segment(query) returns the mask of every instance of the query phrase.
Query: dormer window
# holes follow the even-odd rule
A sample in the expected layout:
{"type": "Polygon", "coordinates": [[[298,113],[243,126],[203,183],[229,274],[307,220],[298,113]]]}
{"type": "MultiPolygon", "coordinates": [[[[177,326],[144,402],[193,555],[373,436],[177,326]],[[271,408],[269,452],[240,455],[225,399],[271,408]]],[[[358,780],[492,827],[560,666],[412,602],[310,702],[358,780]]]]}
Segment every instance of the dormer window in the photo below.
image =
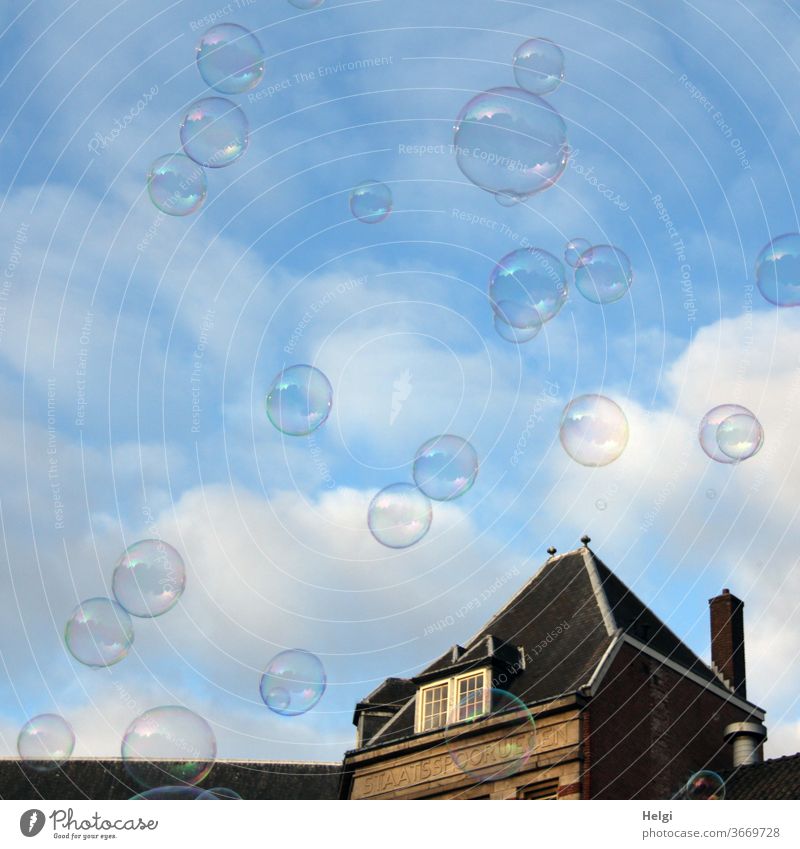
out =
{"type": "Polygon", "coordinates": [[[445,727],[449,721],[457,722],[465,721],[489,712],[490,682],[489,669],[465,673],[420,687],[417,700],[416,731],[419,733],[445,727]]]}

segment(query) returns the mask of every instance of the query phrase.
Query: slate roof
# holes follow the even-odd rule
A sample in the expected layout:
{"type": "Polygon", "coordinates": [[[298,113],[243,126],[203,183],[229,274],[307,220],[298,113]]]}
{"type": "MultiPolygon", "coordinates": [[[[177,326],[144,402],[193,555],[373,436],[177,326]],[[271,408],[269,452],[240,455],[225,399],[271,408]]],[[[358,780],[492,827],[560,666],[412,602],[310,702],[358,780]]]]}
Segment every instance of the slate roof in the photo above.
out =
{"type": "Polygon", "coordinates": [[[800,753],[768,760],[761,763],[743,766],[721,774],[725,780],[726,798],[730,800],[761,799],[779,800],[800,799],[800,753]]]}
{"type": "MultiPolygon", "coordinates": [[[[141,791],[128,776],[121,760],[73,759],[55,772],[37,773],[23,767],[19,760],[0,760],[0,799],[63,799],[124,800],[141,791]]],[[[274,800],[294,799],[309,800],[338,798],[338,786],[342,768],[340,763],[217,761],[202,784],[203,788],[226,787],[234,790],[245,799],[274,800]]]]}
{"type": "MultiPolygon", "coordinates": [[[[627,634],[689,671],[727,691],[727,688],[714,672],[671,631],[587,546],[549,558],[531,579],[464,647],[456,646],[434,661],[412,680],[420,683],[439,672],[444,677],[474,658],[476,664],[493,656],[491,646],[513,647],[525,663],[517,665],[516,674],[496,684],[531,705],[579,691],[588,684],[605,653],[620,634],[627,634]]],[[[401,710],[370,740],[368,745],[379,745],[414,735],[415,697],[412,696],[401,710]]]]}

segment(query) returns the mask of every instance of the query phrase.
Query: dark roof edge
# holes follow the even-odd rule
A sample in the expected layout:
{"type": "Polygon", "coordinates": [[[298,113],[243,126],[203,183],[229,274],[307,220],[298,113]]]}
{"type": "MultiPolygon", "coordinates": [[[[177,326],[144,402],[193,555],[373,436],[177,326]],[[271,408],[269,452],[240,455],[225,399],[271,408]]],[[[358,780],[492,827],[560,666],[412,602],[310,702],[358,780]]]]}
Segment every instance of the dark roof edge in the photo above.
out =
{"type": "Polygon", "coordinates": [[[586,545],[581,550],[585,567],[589,576],[590,582],[608,634],[609,636],[613,636],[618,629],[617,623],[612,611],[601,579],[596,567],[594,554],[586,545]]]}

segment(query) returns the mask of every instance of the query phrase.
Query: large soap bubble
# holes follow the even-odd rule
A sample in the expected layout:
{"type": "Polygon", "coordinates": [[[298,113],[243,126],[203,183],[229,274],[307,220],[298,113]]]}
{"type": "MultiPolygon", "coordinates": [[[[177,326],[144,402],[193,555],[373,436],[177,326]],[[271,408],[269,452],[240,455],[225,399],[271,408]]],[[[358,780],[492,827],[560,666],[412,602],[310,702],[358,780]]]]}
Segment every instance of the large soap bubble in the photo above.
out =
{"type": "Polygon", "coordinates": [[[715,407],[705,414],[700,423],[698,434],[700,445],[709,458],[719,463],[732,464],[755,454],[760,448],[763,441],[763,432],[754,414],[748,408],[735,404],[724,404],[715,407]],[[748,447],[740,442],[743,434],[742,425],[747,425],[753,437],[757,437],[755,449],[747,453],[748,447]],[[737,417],[730,423],[720,432],[721,424],[732,417],[737,417]],[[735,456],[743,451],[746,456],[735,456]],[[728,451],[722,449],[727,446],[728,451]]]}
{"type": "Polygon", "coordinates": [[[255,88],[263,78],[264,70],[264,53],[258,38],[250,31],[236,24],[224,23],[212,27],[202,35],[196,46],[196,58],[198,69],[203,79],[212,88],[225,94],[239,94],[255,88]]]}
{"type": "Polygon", "coordinates": [[[190,158],[182,154],[167,154],[156,159],[151,166],[147,178],[148,193],[154,206],[162,212],[174,216],[186,216],[198,210],[204,203],[207,193],[207,179],[204,169],[190,158]]]}
{"type": "Polygon", "coordinates": [[[284,368],[275,378],[266,399],[266,408],[269,419],[278,430],[288,435],[297,436],[307,435],[319,428],[327,419],[332,408],[333,392],[331,385],[326,376],[318,369],[305,363],[284,368]]]}
{"type": "Polygon", "coordinates": [[[126,731],[122,742],[121,753],[127,771],[139,785],[149,788],[161,787],[166,784],[183,785],[195,785],[204,779],[213,766],[217,749],[214,733],[205,719],[185,707],[173,705],[155,707],[143,713],[132,722],[126,731]]]}
{"type": "Polygon", "coordinates": [[[131,614],[138,617],[157,617],[173,608],[185,589],[186,572],[183,560],[174,548],[161,540],[147,539],[133,544],[119,557],[113,574],[112,585],[116,600],[131,614]]]}
{"type": "Polygon", "coordinates": [[[508,254],[499,261],[491,273],[489,283],[489,295],[494,311],[504,321],[517,329],[528,330],[540,327],[542,323],[549,321],[559,312],[568,299],[568,288],[564,266],[555,256],[541,249],[532,247],[517,250],[508,254]]]}
{"type": "Polygon", "coordinates": [[[395,483],[384,488],[373,497],[368,509],[368,525],[372,534],[378,542],[390,548],[402,549],[412,546],[424,537],[430,528],[432,520],[432,507],[429,499],[415,486],[405,483],[395,483]]]}
{"type": "Polygon", "coordinates": [[[247,119],[243,111],[235,103],[225,98],[211,97],[196,101],[189,108],[180,126],[180,138],[184,152],[194,161],[207,168],[220,168],[230,165],[243,155],[247,147],[249,139],[249,129],[247,119]]]}
{"type": "Polygon", "coordinates": [[[629,291],[633,278],[633,273],[630,261],[624,252],[618,248],[608,245],[599,245],[591,247],[582,253],[575,266],[575,288],[588,300],[597,304],[609,304],[622,298],[629,291]]]}
{"type": "Polygon", "coordinates": [[[450,434],[445,434],[433,438],[425,442],[417,451],[413,467],[414,480],[421,492],[434,500],[445,501],[452,500],[465,494],[474,484],[479,468],[478,456],[472,445],[461,437],[450,434]]]}
{"type": "Polygon", "coordinates": [[[74,610],[67,623],[65,631],[65,642],[72,655],[80,662],[91,667],[106,667],[118,663],[126,657],[132,645],[134,638],[133,626],[129,614],[117,603],[107,598],[98,597],[81,602],[74,610]]]}
{"type": "Polygon", "coordinates": [[[17,746],[19,755],[26,765],[37,771],[44,772],[56,769],[65,763],[72,755],[75,743],[75,734],[69,723],[61,715],[51,714],[41,714],[29,720],[19,732],[17,746]]]}
{"type": "Polygon", "coordinates": [[[786,307],[800,305],[800,233],[788,233],[775,238],[762,249],[756,260],[756,279],[759,290],[766,300],[778,306],[786,307]]]}
{"type": "Polygon", "coordinates": [[[476,96],[463,107],[456,121],[454,143],[457,163],[467,178],[478,186],[496,194],[524,198],[551,187],[559,178],[566,167],[569,151],[564,120],[545,100],[518,88],[505,87],[493,89],[476,96]]]}
{"type": "Polygon", "coordinates": [[[296,716],[308,711],[318,703],[326,688],[326,675],[321,661],[313,654],[300,648],[281,652],[272,659],[261,677],[260,692],[263,701],[273,712],[286,716],[296,716]]]}
{"type": "Polygon", "coordinates": [[[517,84],[523,89],[535,95],[543,95],[554,91],[564,79],[564,55],[559,46],[546,38],[534,38],[525,42],[516,49],[513,60],[514,74],[517,84]]]}
{"type": "Polygon", "coordinates": [[[588,394],[574,398],[566,407],[562,415],[559,436],[563,447],[571,458],[582,465],[592,467],[604,466],[616,460],[622,453],[627,445],[629,433],[627,419],[621,408],[613,401],[605,396],[594,394],[588,394]]]}

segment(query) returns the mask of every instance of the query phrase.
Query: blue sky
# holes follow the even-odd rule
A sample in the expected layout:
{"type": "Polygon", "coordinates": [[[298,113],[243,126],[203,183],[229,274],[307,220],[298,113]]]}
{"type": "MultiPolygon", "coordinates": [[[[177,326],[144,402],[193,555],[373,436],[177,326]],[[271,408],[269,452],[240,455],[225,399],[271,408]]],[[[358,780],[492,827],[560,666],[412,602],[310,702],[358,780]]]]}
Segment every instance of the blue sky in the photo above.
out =
{"type": "Polygon", "coordinates": [[[790,176],[797,172],[799,18],[789,5],[760,2],[641,3],[329,0],[316,12],[301,12],[283,0],[243,2],[74,2],[67,6],[40,1],[2,9],[0,224],[4,293],[0,343],[2,511],[0,585],[0,748],[12,755],[19,726],[35,712],[60,712],[76,726],[78,754],[113,754],[134,715],[158,704],[182,703],[210,719],[224,757],[335,759],[353,743],[352,707],[385,676],[412,674],[455,642],[466,640],[537,568],[550,544],[567,551],[588,531],[598,554],[701,654],[708,653],[707,600],[726,585],[746,600],[750,697],[768,710],[771,755],[800,750],[797,551],[791,534],[797,512],[800,320],[792,310],[777,310],[752,289],[754,257],[771,236],[800,229],[790,176]],[[476,92],[513,83],[511,57],[521,41],[536,35],[556,40],[566,55],[566,82],[547,99],[566,121],[573,158],[556,186],[511,209],[467,181],[450,154],[409,155],[409,145],[450,145],[456,114],[476,92]],[[251,95],[234,96],[251,123],[250,149],[233,166],[209,172],[209,198],[198,214],[181,220],[159,216],[147,197],[144,176],[154,158],[178,149],[178,124],[189,103],[209,93],[194,65],[194,44],[215,14],[255,31],[267,53],[265,80],[251,95]],[[492,265],[524,242],[558,254],[574,236],[623,248],[636,274],[629,297],[602,308],[572,292],[567,306],[536,340],[517,349],[495,335],[486,295],[492,265]],[[83,598],[110,593],[111,566],[125,545],[155,532],[182,551],[190,571],[180,605],[159,620],[136,622],[135,651],[119,666],[99,673],[80,666],[65,652],[60,634],[72,608],[83,598]],[[432,532],[418,546],[400,553],[381,548],[366,531],[366,507],[377,488],[409,478],[412,454],[424,440],[443,431],[469,437],[482,459],[477,484],[462,500],[436,507],[432,532]],[[584,391],[608,394],[626,410],[631,442],[618,462],[595,471],[574,464],[560,448],[557,423],[565,403],[584,391]],[[282,438],[264,416],[263,399],[276,372],[291,362],[314,362],[334,384],[334,413],[313,440],[282,438]],[[274,716],[258,700],[259,673],[276,651],[298,646],[321,656],[330,687],[314,712],[292,719],[274,716]],[[705,411],[727,401],[755,410],[767,432],[764,451],[739,467],[715,465],[701,452],[694,433],[705,411]],[[385,223],[363,226],[348,213],[348,191],[369,178],[392,188],[395,209],[385,223]],[[441,632],[429,628],[493,586],[489,600],[441,632]],[[47,447],[54,444],[64,521],[58,520],[47,447]],[[393,385],[408,382],[410,395],[392,421],[393,385]],[[198,364],[200,414],[192,431],[192,374],[198,364]]]}

